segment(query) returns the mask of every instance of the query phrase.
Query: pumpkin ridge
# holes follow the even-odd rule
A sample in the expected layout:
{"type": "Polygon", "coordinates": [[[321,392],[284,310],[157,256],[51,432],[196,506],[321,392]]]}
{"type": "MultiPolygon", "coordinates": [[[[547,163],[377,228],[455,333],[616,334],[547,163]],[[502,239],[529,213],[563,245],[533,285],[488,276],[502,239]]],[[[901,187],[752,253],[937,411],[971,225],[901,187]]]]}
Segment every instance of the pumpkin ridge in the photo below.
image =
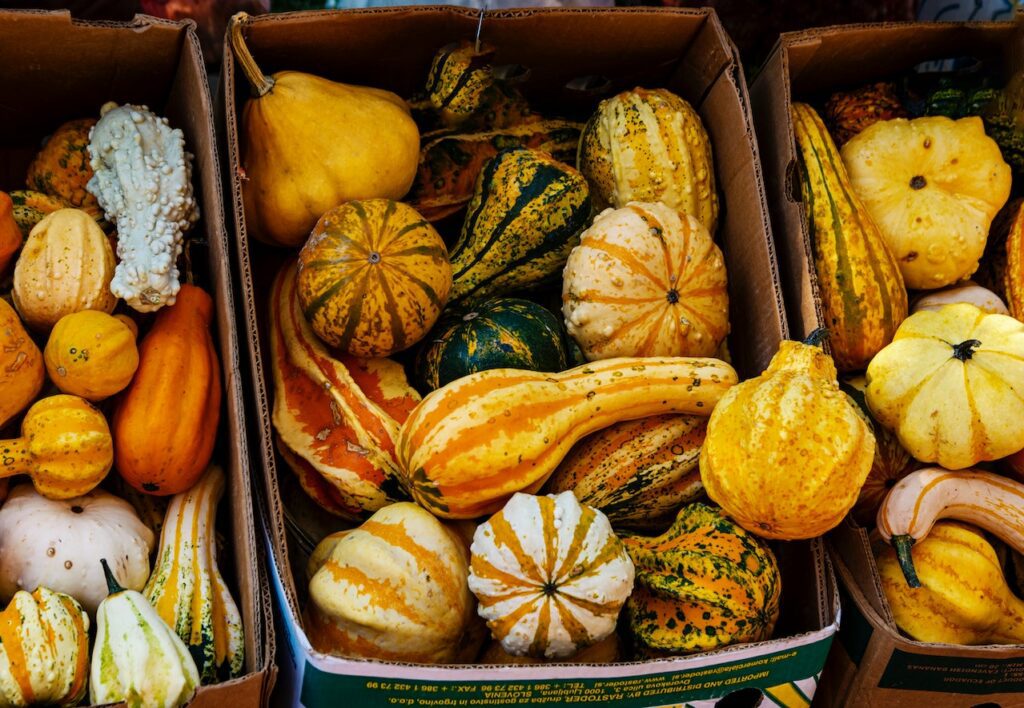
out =
{"type": "Polygon", "coordinates": [[[540,582],[528,577],[524,574],[520,576],[497,567],[482,555],[478,554],[472,556],[471,564],[474,574],[483,579],[498,583],[510,589],[501,594],[488,594],[488,604],[497,604],[504,601],[522,596],[535,596],[541,594],[541,586],[540,582]],[[526,589],[520,589],[525,585],[530,586],[526,589]]]}
{"type": "MultiPolygon", "coordinates": [[[[538,602],[542,607],[548,603],[541,603],[543,596],[539,592],[537,596],[531,599],[527,599],[506,614],[500,617],[487,622],[488,627],[492,630],[492,634],[499,636],[507,634],[522,618],[537,610],[538,602]]],[[[482,602],[481,607],[487,607],[482,602]]],[[[539,635],[539,628],[537,632],[539,635]]]]}
{"type": "MultiPolygon", "coordinates": [[[[587,506],[581,505],[581,516],[575,525],[572,539],[567,547],[565,556],[556,568],[553,562],[548,569],[548,578],[556,583],[562,583],[568,580],[583,550],[585,541],[590,531],[596,517],[593,509],[587,506]]],[[[548,498],[549,503],[545,503],[545,498],[538,499],[538,505],[541,510],[550,509],[550,513],[553,515],[555,507],[554,501],[548,498]]],[[[554,538],[555,542],[559,541],[557,533],[544,538],[554,538]]]]}
{"type": "Polygon", "coordinates": [[[653,302],[663,299],[663,296],[636,297],[626,296],[609,296],[599,291],[591,290],[580,291],[567,293],[562,300],[566,300],[600,302],[607,304],[622,304],[626,305],[635,304],[641,304],[653,302]]]}
{"type": "Polygon", "coordinates": [[[588,239],[587,246],[595,250],[602,251],[615,258],[619,259],[644,276],[659,288],[667,292],[670,288],[663,278],[656,275],[630,251],[617,244],[611,243],[602,238],[588,239]]]}
{"type": "Polygon", "coordinates": [[[389,251],[384,254],[393,257],[401,257],[413,255],[419,255],[430,256],[434,260],[438,260],[443,258],[447,255],[440,246],[422,244],[421,245],[411,246],[399,251],[389,251]]]}
{"type": "MultiPolygon", "coordinates": [[[[615,602],[605,603],[610,606],[602,607],[600,612],[595,612],[592,608],[588,607],[586,602],[581,602],[574,598],[570,601],[562,593],[556,593],[552,599],[559,617],[562,627],[568,634],[573,644],[579,649],[591,643],[593,639],[586,628],[573,611],[573,606],[578,605],[592,614],[604,617],[616,618],[621,607],[615,602]]],[[[545,635],[544,640],[549,639],[545,635]]],[[[539,632],[536,637],[540,638],[539,632]]]]}
{"type": "Polygon", "coordinates": [[[547,643],[549,638],[551,621],[551,602],[542,602],[539,609],[537,621],[537,627],[533,639],[529,648],[528,653],[534,655],[544,655],[544,647],[547,643]]]}
{"type": "Polygon", "coordinates": [[[507,518],[500,514],[492,517],[489,521],[494,535],[493,540],[495,547],[504,547],[513,555],[522,573],[524,578],[540,586],[544,584],[544,577],[534,558],[526,553],[515,530],[507,518]]]}
{"type": "MultiPolygon", "coordinates": [[[[433,288],[427,283],[406,270],[404,266],[393,263],[382,261],[380,265],[399,276],[408,280],[421,289],[430,302],[438,308],[442,308],[444,303],[433,288]]],[[[420,306],[418,302],[415,305],[420,306]]]]}
{"type": "MultiPolygon", "coordinates": [[[[389,253],[389,255],[401,255],[397,253],[390,253],[388,249],[392,248],[405,238],[409,234],[419,229],[430,226],[430,222],[424,219],[418,221],[409,223],[398,230],[390,239],[386,238],[386,230],[382,224],[381,233],[381,240],[379,246],[376,250],[382,253],[389,253]]],[[[434,246],[419,246],[422,247],[433,248],[436,252],[441,248],[434,246]]],[[[390,206],[396,202],[389,201],[389,208],[394,212],[394,207],[390,206]]],[[[408,248],[413,249],[418,247],[414,246],[408,248]]]]}

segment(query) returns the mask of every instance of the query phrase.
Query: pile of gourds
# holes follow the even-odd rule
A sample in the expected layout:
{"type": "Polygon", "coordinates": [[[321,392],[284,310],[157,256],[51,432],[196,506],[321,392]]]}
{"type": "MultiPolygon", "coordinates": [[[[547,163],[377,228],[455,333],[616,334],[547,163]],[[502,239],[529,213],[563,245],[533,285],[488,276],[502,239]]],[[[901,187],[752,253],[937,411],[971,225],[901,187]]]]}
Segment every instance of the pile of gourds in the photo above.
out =
{"type": "Polygon", "coordinates": [[[56,129],[28,168],[27,190],[0,194],[0,304],[0,432],[0,479],[0,600],[10,603],[0,615],[0,704],[78,704],[88,691],[92,703],[126,702],[130,705],[173,706],[186,704],[199,685],[241,676],[243,669],[243,633],[240,613],[218,569],[215,523],[216,508],[225,488],[225,474],[211,461],[220,412],[220,364],[210,329],[214,302],[200,286],[180,282],[176,264],[186,233],[198,217],[183,134],[142,106],[106,104],[99,119],[74,120],[56,129]],[[7,490],[8,479],[20,475],[31,481],[7,490]]]}

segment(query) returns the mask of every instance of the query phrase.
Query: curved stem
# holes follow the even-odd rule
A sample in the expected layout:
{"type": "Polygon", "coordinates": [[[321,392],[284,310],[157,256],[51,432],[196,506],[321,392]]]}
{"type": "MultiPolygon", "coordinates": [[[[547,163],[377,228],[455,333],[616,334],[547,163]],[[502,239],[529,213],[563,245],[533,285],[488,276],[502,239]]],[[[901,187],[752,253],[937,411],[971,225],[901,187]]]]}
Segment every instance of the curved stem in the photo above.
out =
{"type": "Polygon", "coordinates": [[[108,590],[108,594],[111,595],[124,591],[124,589],[118,582],[111,571],[105,558],[100,561],[103,568],[108,590]]]}
{"type": "Polygon", "coordinates": [[[261,97],[270,92],[274,85],[274,80],[266,75],[261,71],[246,44],[242,30],[249,20],[249,15],[243,11],[232,16],[229,22],[230,43],[233,51],[256,96],[261,97]]]}
{"type": "Polygon", "coordinates": [[[917,575],[913,562],[911,551],[914,541],[912,536],[905,534],[892,536],[891,542],[896,551],[898,560],[908,585],[912,588],[920,588],[922,585],[917,575]]]}
{"type": "Polygon", "coordinates": [[[810,346],[819,346],[829,337],[829,330],[825,327],[818,327],[810,333],[803,343],[810,346]]]}

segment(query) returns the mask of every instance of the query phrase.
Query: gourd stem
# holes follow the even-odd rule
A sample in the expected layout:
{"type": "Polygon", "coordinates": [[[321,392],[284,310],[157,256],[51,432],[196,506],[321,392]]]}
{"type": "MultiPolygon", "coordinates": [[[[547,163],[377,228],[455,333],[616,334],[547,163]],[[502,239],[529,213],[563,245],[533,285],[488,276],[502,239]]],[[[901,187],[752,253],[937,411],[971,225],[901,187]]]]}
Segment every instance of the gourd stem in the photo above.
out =
{"type": "Polygon", "coordinates": [[[0,441],[0,478],[5,478],[18,474],[31,472],[34,464],[34,457],[28,447],[28,442],[26,438],[17,438],[8,440],[0,441]]]}
{"type": "Polygon", "coordinates": [[[230,19],[229,26],[231,46],[236,57],[253,90],[258,97],[264,96],[272,90],[274,85],[274,80],[263,73],[260,69],[248,48],[243,35],[243,28],[248,23],[249,15],[244,12],[238,12],[230,19]]]}
{"type": "Polygon", "coordinates": [[[827,328],[823,327],[818,327],[809,334],[807,338],[802,343],[809,346],[819,346],[829,337],[829,332],[827,328]]]}
{"type": "Polygon", "coordinates": [[[124,591],[124,589],[118,582],[111,571],[105,558],[100,561],[103,568],[108,590],[108,595],[112,595],[124,591]]]}
{"type": "Polygon", "coordinates": [[[891,542],[895,549],[899,563],[908,584],[911,588],[921,588],[921,583],[916,573],[912,558],[911,549],[914,543],[913,537],[909,535],[904,534],[892,536],[891,542]]]}

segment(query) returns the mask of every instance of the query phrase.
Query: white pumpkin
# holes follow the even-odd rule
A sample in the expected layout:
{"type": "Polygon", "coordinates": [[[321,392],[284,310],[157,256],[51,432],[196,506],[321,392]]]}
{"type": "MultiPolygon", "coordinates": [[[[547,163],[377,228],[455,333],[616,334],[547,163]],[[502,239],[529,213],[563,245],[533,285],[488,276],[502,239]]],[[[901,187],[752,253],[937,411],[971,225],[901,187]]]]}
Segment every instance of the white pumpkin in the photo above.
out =
{"type": "Polygon", "coordinates": [[[619,612],[633,588],[634,566],[606,516],[598,510],[580,504],[570,490],[557,495],[535,496],[516,492],[503,509],[477,528],[471,549],[470,589],[479,600],[479,613],[487,622],[492,634],[508,654],[564,659],[614,633],[619,612]]]}
{"type": "Polygon", "coordinates": [[[92,615],[108,593],[100,558],[108,559],[117,578],[126,588],[143,589],[149,575],[149,558],[155,542],[153,532],[141,522],[130,504],[102,490],[95,490],[84,496],[63,500],[51,500],[37,493],[31,485],[20,485],[12,490],[8,499],[0,509],[0,600],[8,602],[20,588],[30,592],[40,586],[71,595],[92,615]]]}
{"type": "Polygon", "coordinates": [[[924,310],[937,311],[946,305],[958,303],[970,303],[987,313],[1009,315],[1009,311],[1003,300],[995,293],[971,281],[964,282],[936,291],[930,292],[915,300],[911,309],[911,314],[924,310]]]}

